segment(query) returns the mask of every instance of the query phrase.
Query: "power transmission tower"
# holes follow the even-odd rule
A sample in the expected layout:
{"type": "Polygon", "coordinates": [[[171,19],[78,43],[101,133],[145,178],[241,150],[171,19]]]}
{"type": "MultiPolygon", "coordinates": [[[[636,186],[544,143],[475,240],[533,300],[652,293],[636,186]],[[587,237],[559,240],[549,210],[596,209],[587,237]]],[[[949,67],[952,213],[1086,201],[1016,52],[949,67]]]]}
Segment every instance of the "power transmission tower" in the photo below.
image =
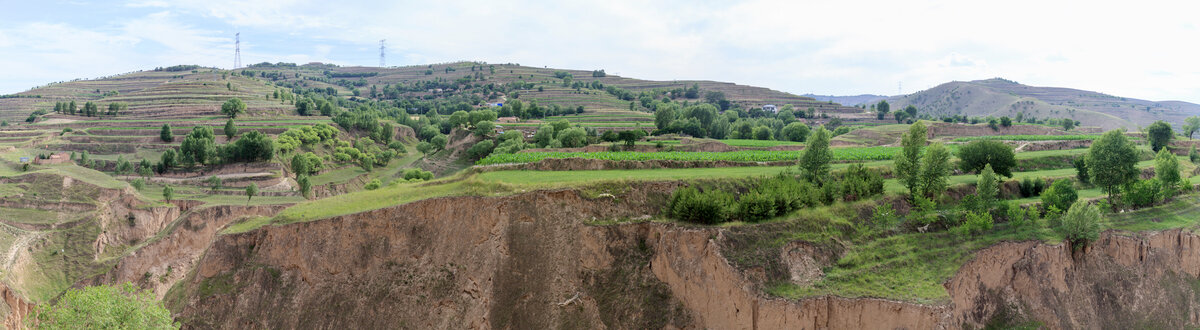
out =
{"type": "Polygon", "coordinates": [[[234,69],[240,68],[242,65],[242,63],[240,55],[240,32],[235,34],[235,56],[234,69]]]}
{"type": "Polygon", "coordinates": [[[386,67],[385,56],[385,45],[386,39],[382,39],[381,41],[380,39],[380,57],[379,66],[382,67],[386,67]]]}

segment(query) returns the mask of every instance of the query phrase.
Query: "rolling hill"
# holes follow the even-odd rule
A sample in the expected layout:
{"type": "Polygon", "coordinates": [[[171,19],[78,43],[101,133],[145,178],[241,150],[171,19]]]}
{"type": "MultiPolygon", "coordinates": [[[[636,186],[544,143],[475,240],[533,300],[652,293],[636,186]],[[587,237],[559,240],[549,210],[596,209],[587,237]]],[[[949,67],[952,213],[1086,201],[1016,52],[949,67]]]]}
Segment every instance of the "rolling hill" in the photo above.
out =
{"type": "Polygon", "coordinates": [[[1085,126],[1096,126],[1108,129],[1124,127],[1132,130],[1160,119],[1180,126],[1185,117],[1200,114],[1200,105],[1177,101],[1151,101],[1115,96],[1094,92],[1067,88],[1030,86],[999,78],[966,82],[954,81],[911,94],[886,98],[892,109],[900,109],[913,104],[923,113],[928,113],[936,117],[952,115],[983,116],[1015,116],[1019,113],[1040,118],[1073,118],[1085,126]]]}

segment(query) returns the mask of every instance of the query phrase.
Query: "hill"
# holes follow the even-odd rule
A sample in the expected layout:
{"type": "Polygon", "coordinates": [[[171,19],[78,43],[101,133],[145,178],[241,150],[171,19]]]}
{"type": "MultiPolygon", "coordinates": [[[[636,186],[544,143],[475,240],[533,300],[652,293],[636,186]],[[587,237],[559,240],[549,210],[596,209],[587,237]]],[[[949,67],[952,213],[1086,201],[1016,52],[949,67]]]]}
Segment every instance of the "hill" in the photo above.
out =
{"type": "MultiPolygon", "coordinates": [[[[710,98],[726,99],[730,108],[754,108],[769,104],[781,105],[790,104],[799,109],[813,108],[821,112],[859,112],[852,107],[760,87],[713,81],[653,81],[602,74],[597,71],[529,67],[516,64],[493,64],[473,62],[448,63],[397,67],[346,67],[317,63],[301,65],[286,63],[260,63],[236,71],[226,71],[190,66],[180,66],[152,71],[140,71],[96,79],[71,81],[46,85],[0,99],[0,119],[11,123],[22,122],[34,111],[45,110],[52,112],[55,102],[76,101],[80,107],[89,100],[106,105],[111,102],[128,102],[132,113],[140,115],[166,113],[157,110],[185,106],[189,111],[171,111],[170,117],[215,115],[220,100],[230,96],[263,95],[281,87],[305,90],[327,89],[341,96],[369,97],[381,100],[393,100],[414,97],[425,99],[456,99],[474,106],[498,103],[511,99],[573,109],[582,106],[588,114],[618,115],[644,117],[651,100],[638,99],[638,94],[645,91],[655,91],[681,101],[698,101],[710,98]],[[225,90],[222,72],[235,72],[234,83],[243,82],[243,89],[225,90]],[[519,87],[504,89],[505,85],[524,85],[519,87]]],[[[284,114],[274,108],[291,108],[265,101],[249,105],[251,115],[257,113],[284,114]]],[[[630,121],[634,118],[614,116],[613,121],[630,121]]]]}
{"type": "Polygon", "coordinates": [[[999,78],[966,82],[954,81],[912,94],[886,98],[892,109],[900,109],[912,104],[922,112],[935,116],[965,115],[970,116],[1007,116],[1014,117],[1019,113],[1040,118],[1057,117],[1073,118],[1085,126],[1096,126],[1109,129],[1122,127],[1132,129],[1160,120],[1180,125],[1186,117],[1200,114],[1200,105],[1176,101],[1150,101],[1109,95],[1101,93],[1067,88],[1030,86],[999,78]]]}
{"type": "Polygon", "coordinates": [[[853,106],[863,104],[872,104],[889,97],[884,95],[865,94],[846,96],[826,95],[804,94],[801,96],[813,98],[819,101],[824,101],[853,106]]]}

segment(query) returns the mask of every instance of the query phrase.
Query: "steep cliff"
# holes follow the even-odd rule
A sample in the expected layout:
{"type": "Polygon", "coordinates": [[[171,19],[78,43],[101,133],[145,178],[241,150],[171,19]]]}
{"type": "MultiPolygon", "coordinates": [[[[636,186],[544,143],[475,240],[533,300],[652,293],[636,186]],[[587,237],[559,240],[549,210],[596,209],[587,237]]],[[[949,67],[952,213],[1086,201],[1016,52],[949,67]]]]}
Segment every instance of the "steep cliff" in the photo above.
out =
{"type": "MultiPolygon", "coordinates": [[[[440,198],[313,222],[264,227],[247,233],[219,236],[191,272],[165,298],[181,322],[198,328],[577,328],[874,329],[879,328],[948,329],[1020,322],[1056,328],[1178,328],[1196,325],[1200,309],[1200,256],[1194,249],[1200,238],[1180,230],[1134,236],[1107,233],[1089,247],[1073,252],[1070,246],[1028,242],[1003,243],[983,250],[945,284],[952,302],[935,306],[869,298],[817,297],[799,300],[771,299],[721,254],[724,229],[650,222],[598,225],[593,221],[654,215],[671,187],[634,187],[626,196],[590,198],[578,191],[540,191],[513,196],[440,198]]],[[[799,243],[788,254],[814,253],[799,243]]]]}

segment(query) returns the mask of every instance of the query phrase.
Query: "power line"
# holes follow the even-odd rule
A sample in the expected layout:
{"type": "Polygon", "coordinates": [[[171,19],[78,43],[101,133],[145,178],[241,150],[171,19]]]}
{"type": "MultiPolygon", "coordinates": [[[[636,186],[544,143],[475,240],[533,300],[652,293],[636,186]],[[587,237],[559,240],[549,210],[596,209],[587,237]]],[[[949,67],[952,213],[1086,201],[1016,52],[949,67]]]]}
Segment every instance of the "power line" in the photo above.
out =
{"type": "Polygon", "coordinates": [[[382,67],[386,67],[385,54],[385,45],[386,39],[382,39],[381,41],[380,39],[380,57],[379,66],[382,67]]]}
{"type": "Polygon", "coordinates": [[[234,69],[240,68],[242,65],[242,63],[240,55],[240,32],[235,34],[235,56],[234,69]]]}

